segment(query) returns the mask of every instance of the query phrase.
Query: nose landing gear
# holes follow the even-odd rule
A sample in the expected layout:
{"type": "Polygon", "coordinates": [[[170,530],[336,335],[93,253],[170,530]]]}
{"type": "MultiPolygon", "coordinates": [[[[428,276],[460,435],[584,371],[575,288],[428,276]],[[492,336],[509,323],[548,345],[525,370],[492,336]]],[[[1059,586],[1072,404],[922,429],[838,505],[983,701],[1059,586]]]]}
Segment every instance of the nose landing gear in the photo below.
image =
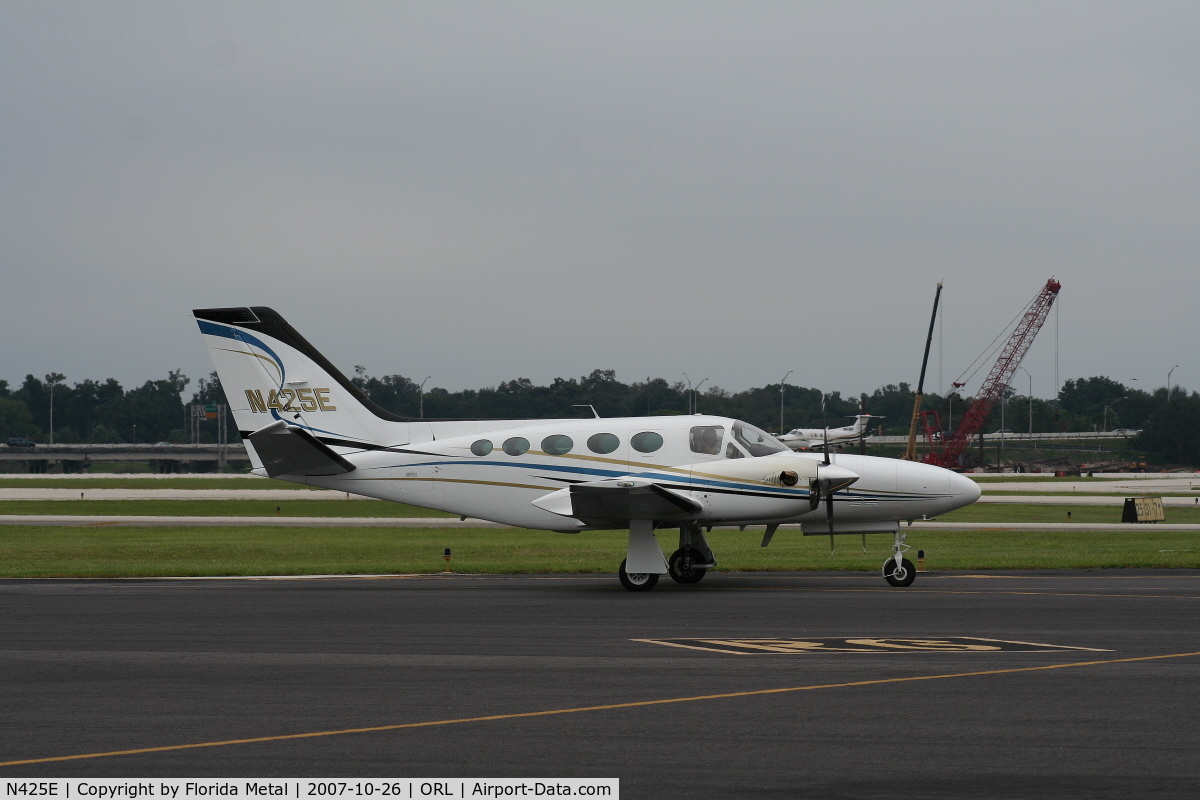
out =
{"type": "Polygon", "coordinates": [[[894,534],[893,553],[883,564],[882,573],[886,581],[893,587],[907,587],[914,582],[916,575],[916,569],[910,560],[902,557],[903,552],[909,550],[910,546],[905,543],[906,533],[898,528],[894,534]]]}
{"type": "Polygon", "coordinates": [[[887,559],[883,566],[882,573],[886,581],[893,587],[907,587],[915,581],[916,571],[912,562],[903,557],[898,567],[894,558],[887,559]]]}

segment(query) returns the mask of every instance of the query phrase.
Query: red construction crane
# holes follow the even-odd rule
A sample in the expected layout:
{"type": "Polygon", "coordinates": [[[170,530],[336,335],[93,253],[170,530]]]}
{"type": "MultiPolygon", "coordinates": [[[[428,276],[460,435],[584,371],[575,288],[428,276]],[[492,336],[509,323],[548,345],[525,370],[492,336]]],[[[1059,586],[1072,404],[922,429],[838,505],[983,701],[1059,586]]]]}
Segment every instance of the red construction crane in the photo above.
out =
{"type": "MultiPolygon", "coordinates": [[[[928,451],[924,459],[925,463],[950,468],[959,468],[962,454],[989,416],[995,404],[1002,396],[1037,334],[1043,325],[1061,287],[1061,283],[1051,278],[1027,307],[958,427],[948,441],[942,434],[940,419],[935,411],[923,412],[928,451]]],[[[956,389],[964,384],[954,383],[956,389]]]]}

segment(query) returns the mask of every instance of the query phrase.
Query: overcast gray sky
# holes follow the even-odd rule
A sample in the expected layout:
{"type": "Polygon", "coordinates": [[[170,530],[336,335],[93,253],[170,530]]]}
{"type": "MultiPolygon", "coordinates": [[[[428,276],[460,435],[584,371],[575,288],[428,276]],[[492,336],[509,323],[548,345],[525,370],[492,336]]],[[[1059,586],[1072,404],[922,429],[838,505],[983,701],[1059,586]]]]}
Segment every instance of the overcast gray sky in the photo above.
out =
{"type": "MultiPolygon", "coordinates": [[[[944,369],[935,346],[928,389],[948,385],[1052,275],[1061,279],[1060,378],[1102,374],[1152,389],[1176,363],[1175,383],[1196,386],[1200,236],[1200,4],[1139,2],[445,2],[6,2],[0,3],[0,264],[3,271],[0,377],[16,384],[29,372],[141,382],[180,366],[194,380],[212,370],[189,312],[196,307],[269,304],[349,374],[355,364],[457,390],[524,376],[539,382],[610,368],[624,381],[689,375],[733,391],[779,381],[851,393],[916,378],[935,283],[945,279],[944,369]]],[[[1036,395],[1054,394],[1054,315],[1026,360],[1036,395]]]]}

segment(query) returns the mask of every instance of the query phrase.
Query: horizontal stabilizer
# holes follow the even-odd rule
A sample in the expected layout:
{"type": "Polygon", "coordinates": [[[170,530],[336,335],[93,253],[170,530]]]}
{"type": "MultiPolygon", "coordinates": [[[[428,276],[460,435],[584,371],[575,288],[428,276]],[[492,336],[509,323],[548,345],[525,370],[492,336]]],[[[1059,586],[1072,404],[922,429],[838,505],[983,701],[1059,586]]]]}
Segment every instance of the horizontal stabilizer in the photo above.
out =
{"type": "Polygon", "coordinates": [[[703,505],[688,495],[642,479],[623,479],[576,484],[532,501],[535,506],[559,515],[574,517],[593,524],[617,523],[622,525],[633,519],[657,520],[686,518],[702,511],[703,505]]]}
{"type": "Polygon", "coordinates": [[[355,466],[314,437],[304,429],[288,425],[284,420],[278,420],[250,434],[247,439],[259,457],[269,477],[273,478],[281,475],[320,476],[343,474],[354,470],[355,466]]]}

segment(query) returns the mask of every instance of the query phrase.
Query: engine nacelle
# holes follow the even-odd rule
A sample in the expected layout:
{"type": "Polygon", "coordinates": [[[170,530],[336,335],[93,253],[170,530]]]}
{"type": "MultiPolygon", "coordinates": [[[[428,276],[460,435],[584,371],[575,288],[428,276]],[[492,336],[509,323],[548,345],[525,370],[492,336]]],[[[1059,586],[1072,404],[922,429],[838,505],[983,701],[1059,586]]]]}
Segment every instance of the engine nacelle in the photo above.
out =
{"type": "Polygon", "coordinates": [[[859,478],[856,474],[844,468],[790,455],[771,455],[762,457],[695,464],[676,468],[672,471],[687,475],[691,487],[685,493],[702,503],[704,508],[695,518],[699,521],[735,520],[740,522],[777,519],[797,516],[814,510],[818,496],[816,487],[835,487],[835,491],[851,484],[859,478]]]}

